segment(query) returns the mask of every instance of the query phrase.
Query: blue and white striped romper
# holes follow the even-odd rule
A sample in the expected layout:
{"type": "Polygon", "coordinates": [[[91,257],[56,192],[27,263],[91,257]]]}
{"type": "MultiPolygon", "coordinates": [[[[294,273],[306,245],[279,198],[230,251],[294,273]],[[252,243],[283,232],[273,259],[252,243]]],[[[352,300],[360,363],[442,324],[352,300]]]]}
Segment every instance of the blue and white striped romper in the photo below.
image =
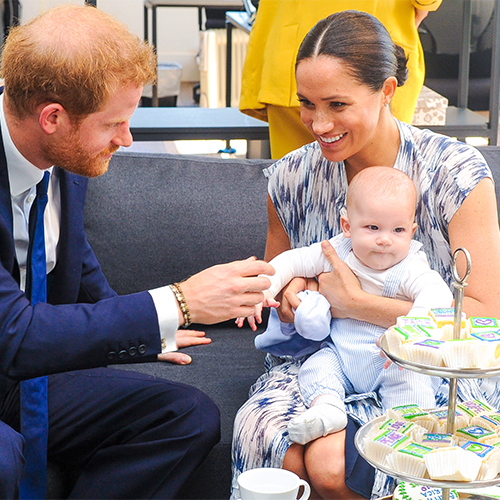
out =
{"type": "MultiPolygon", "coordinates": [[[[351,394],[376,393],[381,404],[385,410],[401,404],[417,404],[422,408],[431,408],[435,406],[435,390],[441,380],[408,370],[400,370],[395,364],[386,369],[382,369],[385,361],[380,355],[380,350],[376,345],[376,339],[384,333],[385,329],[372,323],[348,318],[332,318],[331,323],[331,337],[321,345],[321,349],[304,361],[299,372],[299,385],[304,402],[309,408],[313,400],[324,394],[335,394],[343,401],[351,394]]],[[[413,240],[408,255],[401,262],[387,270],[379,294],[385,297],[396,297],[406,270],[414,261],[415,254],[419,251],[421,244],[413,240]]],[[[341,234],[330,241],[336,250],[339,258],[345,261],[352,249],[352,241],[341,234]]]]}
{"type": "MultiPolygon", "coordinates": [[[[466,197],[482,178],[492,175],[483,157],[475,148],[427,130],[421,130],[401,122],[397,122],[400,132],[401,144],[394,167],[406,173],[414,182],[417,189],[416,240],[422,243],[432,269],[436,270],[450,286],[452,282],[451,255],[447,228],[451,219],[466,197]]],[[[347,182],[343,162],[331,162],[325,159],[318,144],[314,142],[290,153],[267,169],[264,174],[269,178],[269,194],[293,248],[305,246],[329,238],[341,232],[339,215],[344,207],[347,182]]],[[[267,355],[265,372],[250,389],[249,398],[236,415],[233,436],[233,485],[232,498],[238,498],[237,478],[242,471],[258,467],[281,467],[285,455],[290,445],[287,430],[289,420],[306,409],[299,390],[297,376],[303,359],[267,355]]],[[[458,395],[464,401],[478,397],[490,402],[494,406],[500,406],[500,392],[497,380],[488,379],[480,380],[459,380],[458,395]]],[[[364,395],[353,395],[345,401],[349,417],[362,424],[382,413],[375,396],[368,398],[364,395]]],[[[376,498],[390,494],[395,485],[392,479],[377,471],[371,497],[376,498]]],[[[437,405],[446,404],[448,393],[447,381],[443,380],[436,394],[437,405]]]]}

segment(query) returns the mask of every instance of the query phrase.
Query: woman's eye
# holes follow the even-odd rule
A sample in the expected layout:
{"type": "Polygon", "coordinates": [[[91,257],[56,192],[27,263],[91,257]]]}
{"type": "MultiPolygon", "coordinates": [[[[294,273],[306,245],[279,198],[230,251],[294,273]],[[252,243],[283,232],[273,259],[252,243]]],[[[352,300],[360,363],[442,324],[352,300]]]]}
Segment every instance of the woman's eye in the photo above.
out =
{"type": "Polygon", "coordinates": [[[336,108],[342,108],[346,106],[348,104],[341,102],[334,101],[330,103],[330,106],[336,108]]]}
{"type": "Polygon", "coordinates": [[[313,106],[313,104],[309,101],[307,99],[299,98],[299,103],[304,106],[309,107],[313,106]]]}

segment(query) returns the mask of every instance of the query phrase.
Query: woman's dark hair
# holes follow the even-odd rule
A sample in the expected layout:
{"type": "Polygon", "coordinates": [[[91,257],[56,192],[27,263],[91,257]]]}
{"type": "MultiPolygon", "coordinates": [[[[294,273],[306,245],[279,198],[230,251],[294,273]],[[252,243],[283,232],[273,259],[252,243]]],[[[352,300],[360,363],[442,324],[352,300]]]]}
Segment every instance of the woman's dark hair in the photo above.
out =
{"type": "Polygon", "coordinates": [[[375,91],[381,90],[386,79],[392,76],[396,77],[399,87],[404,84],[408,76],[407,59],[402,48],[393,42],[388,32],[381,22],[372,15],[362,12],[350,10],[335,13],[320,21],[314,26],[306,36],[300,46],[296,61],[296,68],[302,60],[323,55],[340,59],[345,62],[352,75],[359,83],[367,85],[375,91]]]}

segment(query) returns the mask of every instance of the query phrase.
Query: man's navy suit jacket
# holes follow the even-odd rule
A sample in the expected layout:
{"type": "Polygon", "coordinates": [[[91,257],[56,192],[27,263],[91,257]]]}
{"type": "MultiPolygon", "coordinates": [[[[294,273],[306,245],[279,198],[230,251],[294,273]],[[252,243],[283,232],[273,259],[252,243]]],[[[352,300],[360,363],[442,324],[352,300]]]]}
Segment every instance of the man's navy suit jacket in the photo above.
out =
{"type": "Polygon", "coordinates": [[[84,229],[83,212],[88,179],[54,167],[53,173],[59,176],[61,195],[61,226],[57,265],[49,276],[48,303],[38,303],[33,308],[19,287],[19,269],[15,254],[10,190],[4,148],[0,138],[0,401],[12,383],[12,379],[19,380],[60,372],[103,366],[116,363],[154,360],[161,349],[158,321],[152,298],[148,292],[119,296],[111,289],[89,244],[84,229]]]}

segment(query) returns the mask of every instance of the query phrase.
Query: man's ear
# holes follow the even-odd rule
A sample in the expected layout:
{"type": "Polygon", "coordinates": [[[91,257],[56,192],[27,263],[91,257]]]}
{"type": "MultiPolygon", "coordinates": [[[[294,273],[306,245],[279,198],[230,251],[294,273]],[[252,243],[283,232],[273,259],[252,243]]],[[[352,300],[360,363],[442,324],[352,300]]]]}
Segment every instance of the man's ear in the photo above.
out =
{"type": "Polygon", "coordinates": [[[345,237],[348,238],[350,238],[351,237],[350,232],[350,224],[347,216],[345,215],[341,215],[340,220],[341,228],[345,237]]]}
{"type": "Polygon", "coordinates": [[[68,119],[69,118],[67,113],[63,106],[57,103],[51,103],[42,106],[39,113],[39,122],[41,127],[45,133],[50,134],[54,133],[63,126],[65,126],[68,119]]]}

